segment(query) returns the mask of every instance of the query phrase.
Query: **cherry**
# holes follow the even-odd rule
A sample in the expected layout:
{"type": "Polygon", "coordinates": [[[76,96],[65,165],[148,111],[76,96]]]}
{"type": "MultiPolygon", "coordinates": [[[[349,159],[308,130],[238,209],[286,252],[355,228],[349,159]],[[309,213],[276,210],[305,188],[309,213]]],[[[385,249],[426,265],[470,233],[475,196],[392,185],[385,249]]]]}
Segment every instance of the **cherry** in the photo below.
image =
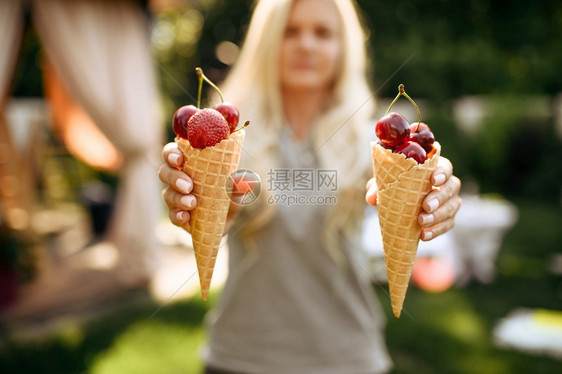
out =
{"type": "Polygon", "coordinates": [[[375,125],[375,132],[380,141],[382,141],[385,145],[393,147],[401,144],[409,138],[410,134],[410,128],[408,122],[404,116],[396,112],[392,112],[381,118],[375,125]]]}
{"type": "Polygon", "coordinates": [[[410,124],[410,136],[409,140],[415,141],[423,147],[426,152],[430,152],[432,150],[435,139],[433,134],[428,125],[424,123],[420,122],[410,124]]]}
{"type": "Polygon", "coordinates": [[[184,139],[187,139],[187,123],[191,116],[198,112],[200,110],[193,105],[186,105],[179,108],[175,113],[173,117],[173,130],[176,135],[184,139]]]}
{"type": "Polygon", "coordinates": [[[379,140],[375,143],[382,147],[386,149],[388,149],[392,151],[395,151],[393,150],[397,147],[392,146],[389,146],[385,144],[380,140],[379,140]]]}
{"type": "Polygon", "coordinates": [[[417,143],[413,141],[407,141],[395,149],[394,153],[404,154],[408,158],[412,158],[420,164],[424,163],[427,158],[426,151],[422,147],[422,146],[417,143]]]}
{"type": "Polygon", "coordinates": [[[235,130],[238,125],[239,119],[239,112],[236,106],[228,102],[222,102],[222,103],[215,105],[213,108],[222,114],[228,123],[230,128],[231,134],[235,130]]]}
{"type": "MultiPolygon", "coordinates": [[[[186,105],[178,108],[173,117],[173,129],[175,134],[179,137],[189,140],[188,122],[194,115],[207,110],[212,110],[223,120],[217,122],[223,122],[227,127],[228,133],[226,137],[235,131],[239,131],[249,125],[249,121],[245,122],[240,129],[237,129],[240,114],[238,108],[233,104],[225,101],[220,89],[208,78],[204,74],[201,68],[197,67],[195,70],[198,77],[198,85],[197,106],[191,105],[186,105]],[[222,102],[216,105],[212,108],[199,109],[201,106],[201,100],[202,86],[205,81],[214,88],[218,93],[222,102]]],[[[203,133],[208,133],[209,138],[214,136],[211,132],[204,129],[203,133]]],[[[219,135],[216,139],[222,140],[219,135]]],[[[204,127],[210,127],[205,125],[204,127]]],[[[212,143],[210,140],[208,143],[212,143]]]]}

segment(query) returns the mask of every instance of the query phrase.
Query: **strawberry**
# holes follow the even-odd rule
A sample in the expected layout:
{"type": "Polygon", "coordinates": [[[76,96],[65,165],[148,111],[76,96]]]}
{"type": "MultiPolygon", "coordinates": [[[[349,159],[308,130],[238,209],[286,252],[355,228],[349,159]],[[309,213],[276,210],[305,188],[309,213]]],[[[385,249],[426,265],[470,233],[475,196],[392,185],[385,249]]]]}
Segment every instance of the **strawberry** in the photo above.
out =
{"type": "Polygon", "coordinates": [[[221,113],[214,109],[207,108],[199,111],[191,116],[191,117],[187,123],[187,139],[192,147],[202,149],[206,147],[213,146],[223,140],[228,138],[230,133],[230,128],[228,123],[221,113]]]}

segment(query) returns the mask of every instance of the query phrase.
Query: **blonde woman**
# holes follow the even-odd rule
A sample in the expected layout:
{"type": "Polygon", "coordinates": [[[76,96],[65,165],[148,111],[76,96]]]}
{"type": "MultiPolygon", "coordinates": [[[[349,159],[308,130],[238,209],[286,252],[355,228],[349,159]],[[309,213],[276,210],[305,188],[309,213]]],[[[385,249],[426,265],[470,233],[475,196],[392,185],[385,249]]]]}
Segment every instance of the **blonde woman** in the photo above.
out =
{"type": "MultiPolygon", "coordinates": [[[[380,373],[390,371],[391,361],[385,347],[383,333],[384,317],[375,299],[358,237],[366,201],[373,206],[376,201],[376,186],[368,176],[372,175],[369,141],[373,136],[373,98],[365,76],[369,68],[364,46],[364,33],[353,3],[349,0],[264,0],[257,3],[240,56],[222,87],[224,95],[238,106],[243,118],[253,121],[245,140],[241,166],[259,174],[263,180],[258,201],[245,207],[232,206],[229,224],[229,274],[217,308],[209,315],[210,333],[205,357],[207,373],[380,373]]],[[[423,227],[422,240],[429,240],[449,230],[461,202],[459,196],[460,182],[453,174],[449,160],[441,159],[441,165],[433,175],[434,191],[426,198],[420,220],[423,227]]],[[[173,223],[189,231],[189,212],[196,204],[189,176],[176,169],[184,160],[172,142],[163,149],[164,164],[160,171],[160,179],[168,185],[163,194],[173,223]]]]}

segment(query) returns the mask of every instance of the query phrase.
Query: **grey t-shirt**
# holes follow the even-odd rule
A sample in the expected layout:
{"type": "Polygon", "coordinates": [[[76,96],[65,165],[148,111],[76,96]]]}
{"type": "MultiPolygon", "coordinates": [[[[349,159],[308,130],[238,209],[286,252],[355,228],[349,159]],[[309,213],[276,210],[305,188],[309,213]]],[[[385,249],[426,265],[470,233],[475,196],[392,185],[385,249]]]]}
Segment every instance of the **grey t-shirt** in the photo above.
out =
{"type": "MultiPolygon", "coordinates": [[[[324,219],[331,206],[308,198],[318,192],[295,189],[296,184],[286,185],[278,184],[276,193],[291,196],[298,195],[303,197],[299,202],[287,203],[288,199],[276,199],[275,215],[254,240],[256,251],[248,251],[237,232],[245,222],[237,222],[229,233],[229,274],[218,306],[209,314],[210,334],[205,360],[209,366],[240,373],[281,374],[361,374],[387,372],[391,366],[382,333],[384,318],[374,296],[364,262],[364,251],[346,242],[341,249],[348,258],[347,264],[337,264],[323,246],[321,238],[324,229],[324,219]]],[[[282,176],[297,170],[315,173],[318,169],[318,163],[309,141],[297,142],[291,138],[291,133],[285,129],[279,137],[281,165],[276,165],[282,176]]],[[[272,183],[264,183],[262,175],[262,188],[274,187],[272,183]]]]}

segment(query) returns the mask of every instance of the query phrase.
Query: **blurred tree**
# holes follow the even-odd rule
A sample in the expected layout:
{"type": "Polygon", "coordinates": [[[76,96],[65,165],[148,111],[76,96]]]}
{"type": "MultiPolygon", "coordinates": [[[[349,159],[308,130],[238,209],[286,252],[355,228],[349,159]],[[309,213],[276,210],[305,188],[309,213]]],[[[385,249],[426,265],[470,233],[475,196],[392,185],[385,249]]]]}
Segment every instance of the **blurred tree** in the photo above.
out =
{"type": "MultiPolygon", "coordinates": [[[[163,94],[165,117],[171,119],[174,112],[179,106],[190,104],[196,105],[197,99],[197,78],[194,68],[200,65],[204,70],[206,75],[215,82],[221,82],[230,66],[220,60],[217,51],[221,43],[228,42],[230,46],[235,48],[230,52],[235,53],[243,38],[251,15],[252,0],[230,1],[222,0],[194,2],[182,9],[163,12],[156,15],[153,23],[152,36],[155,58],[160,71],[163,94]]],[[[168,125],[168,136],[171,140],[175,136],[168,125]]]]}
{"type": "MultiPolygon", "coordinates": [[[[404,0],[396,2],[357,0],[370,34],[369,45],[374,55],[374,85],[378,96],[393,97],[398,84],[403,81],[416,96],[440,101],[469,94],[496,94],[502,92],[518,94],[557,94],[562,88],[562,77],[557,70],[562,64],[562,51],[559,47],[559,37],[562,33],[562,3],[552,0],[543,0],[532,2],[520,0],[511,2],[476,0],[461,2],[450,0],[404,0]]],[[[199,12],[202,24],[199,37],[192,49],[197,51],[196,56],[185,56],[187,63],[179,64],[189,68],[189,74],[197,64],[205,66],[212,80],[221,81],[229,67],[217,58],[217,47],[225,40],[239,45],[244,35],[251,14],[252,0],[231,1],[216,0],[193,3],[189,6],[199,12]]],[[[188,82],[192,85],[196,80],[192,78],[188,82]]],[[[179,49],[176,54],[181,57],[182,53],[179,49]]]]}
{"type": "Polygon", "coordinates": [[[562,64],[562,51],[559,47],[562,30],[562,2],[546,0],[532,2],[521,0],[512,2],[477,0],[462,2],[450,0],[407,0],[392,2],[358,0],[372,31],[370,42],[375,53],[375,87],[379,87],[381,96],[391,97],[400,81],[406,83],[410,91],[418,96],[439,100],[470,94],[495,94],[501,92],[524,94],[556,94],[562,89],[562,77],[557,71],[562,64]],[[409,61],[387,85],[380,87],[405,61],[409,61]]]}
{"type": "MultiPolygon", "coordinates": [[[[559,160],[562,147],[560,140],[554,136],[554,117],[525,115],[523,121],[517,118],[518,106],[533,106],[524,98],[530,95],[556,96],[562,91],[562,49],[559,44],[562,33],[562,2],[553,0],[526,1],[472,0],[468,1],[442,0],[400,0],[396,2],[364,0],[357,0],[369,32],[368,47],[373,51],[372,82],[377,97],[394,97],[399,82],[405,84],[409,94],[418,99],[425,98],[431,111],[424,115],[447,150],[446,154],[455,164],[456,173],[461,176],[473,176],[485,190],[530,195],[543,199],[559,199],[561,184],[559,160]],[[467,95],[482,95],[495,103],[484,124],[485,131],[479,133],[477,138],[468,138],[452,123],[451,104],[454,99],[467,95]],[[528,159],[515,157],[517,147],[524,145],[528,133],[532,133],[532,146],[539,149],[528,159]],[[547,183],[531,183],[526,178],[543,178],[547,183]],[[541,124],[541,131],[529,130],[538,120],[541,124]],[[485,162],[476,152],[482,152],[491,157],[485,162]],[[517,181],[518,188],[513,188],[513,181],[517,181]]],[[[247,28],[254,0],[200,0],[187,2],[185,8],[174,8],[153,15],[151,33],[155,63],[161,76],[162,97],[165,116],[171,119],[176,107],[196,103],[197,81],[194,68],[200,65],[212,80],[220,84],[236,54],[247,28]]],[[[39,39],[30,32],[25,35],[19,64],[14,81],[14,96],[41,96],[41,79],[38,53],[39,39]]],[[[167,126],[169,140],[173,138],[172,126],[167,126]]],[[[145,8],[148,2],[139,0],[145,8]]]]}
{"type": "Polygon", "coordinates": [[[43,97],[43,86],[41,62],[40,43],[40,39],[36,32],[31,26],[28,15],[27,15],[25,28],[22,37],[21,47],[19,52],[18,61],[14,70],[14,75],[12,81],[12,96],[17,97],[43,97]]]}
{"type": "MultiPolygon", "coordinates": [[[[500,92],[516,94],[556,94],[562,90],[562,76],[558,71],[562,64],[562,50],[559,46],[562,33],[562,2],[551,0],[526,1],[520,0],[510,2],[481,0],[461,2],[450,0],[404,0],[396,2],[357,0],[370,32],[369,45],[374,53],[374,84],[378,96],[393,97],[398,83],[403,82],[414,95],[440,101],[468,94],[495,94],[500,92]]],[[[228,41],[239,46],[250,18],[253,0],[207,0],[189,2],[186,7],[156,14],[153,20],[152,36],[155,58],[161,71],[163,90],[173,103],[170,107],[192,102],[196,92],[195,66],[204,66],[209,76],[217,82],[224,77],[229,66],[217,58],[217,48],[221,42],[228,41]]],[[[31,29],[25,35],[18,67],[15,74],[13,95],[18,96],[41,96],[41,81],[39,57],[39,40],[31,29]]],[[[148,2],[138,0],[144,7],[148,2]]]]}

